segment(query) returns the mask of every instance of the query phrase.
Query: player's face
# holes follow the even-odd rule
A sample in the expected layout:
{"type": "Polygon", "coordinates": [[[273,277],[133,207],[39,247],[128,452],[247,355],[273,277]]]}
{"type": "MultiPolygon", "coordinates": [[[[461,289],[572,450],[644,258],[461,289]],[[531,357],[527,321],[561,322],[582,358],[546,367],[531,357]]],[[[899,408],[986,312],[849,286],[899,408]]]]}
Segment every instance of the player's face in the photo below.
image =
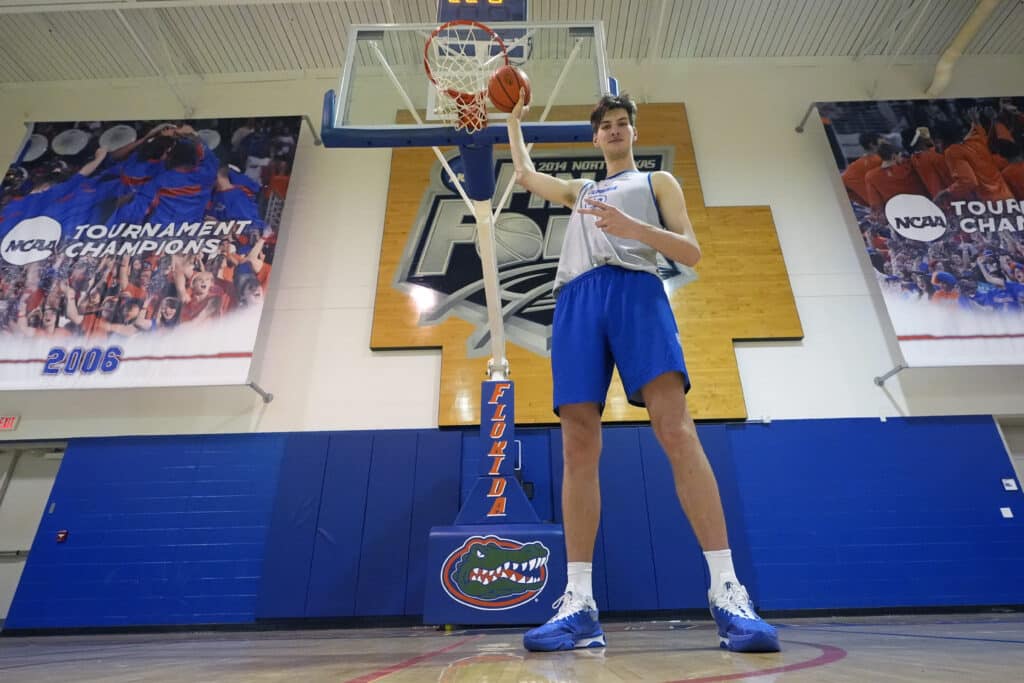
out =
{"type": "Polygon", "coordinates": [[[607,154],[618,156],[622,154],[631,152],[631,146],[636,137],[636,131],[630,123],[628,112],[624,109],[612,109],[605,113],[594,136],[594,144],[607,154]]]}
{"type": "Polygon", "coordinates": [[[57,313],[56,309],[47,307],[43,313],[43,324],[47,327],[52,327],[56,325],[57,319],[57,313]]]}

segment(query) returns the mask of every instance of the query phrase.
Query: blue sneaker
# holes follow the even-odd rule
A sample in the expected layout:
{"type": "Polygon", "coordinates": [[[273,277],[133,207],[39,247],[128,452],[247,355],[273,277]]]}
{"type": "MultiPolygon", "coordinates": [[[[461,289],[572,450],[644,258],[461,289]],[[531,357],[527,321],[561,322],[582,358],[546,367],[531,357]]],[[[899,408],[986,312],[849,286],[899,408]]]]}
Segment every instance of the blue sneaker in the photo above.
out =
{"type": "Polygon", "coordinates": [[[716,595],[709,593],[710,611],[717,625],[720,639],[720,647],[736,652],[779,652],[780,648],[777,631],[774,627],[762,620],[756,613],[745,588],[737,582],[726,581],[716,595]]]}
{"type": "Polygon", "coordinates": [[[547,651],[568,650],[579,648],[605,647],[606,643],[603,631],[598,621],[598,612],[594,602],[577,596],[570,592],[565,592],[552,606],[559,611],[546,623],[525,633],[523,643],[526,649],[532,651],[547,651]]]}

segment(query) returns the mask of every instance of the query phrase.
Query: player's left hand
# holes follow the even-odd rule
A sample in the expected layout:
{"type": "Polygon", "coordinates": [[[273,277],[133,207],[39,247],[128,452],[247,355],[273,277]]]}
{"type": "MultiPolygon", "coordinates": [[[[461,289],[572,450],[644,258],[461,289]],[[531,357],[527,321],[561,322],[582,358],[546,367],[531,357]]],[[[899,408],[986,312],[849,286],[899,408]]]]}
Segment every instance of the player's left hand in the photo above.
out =
{"type": "Polygon", "coordinates": [[[595,216],[595,226],[605,232],[624,239],[637,239],[644,226],[630,217],[617,208],[595,199],[585,199],[584,201],[590,208],[581,208],[577,211],[582,214],[595,216]]]}

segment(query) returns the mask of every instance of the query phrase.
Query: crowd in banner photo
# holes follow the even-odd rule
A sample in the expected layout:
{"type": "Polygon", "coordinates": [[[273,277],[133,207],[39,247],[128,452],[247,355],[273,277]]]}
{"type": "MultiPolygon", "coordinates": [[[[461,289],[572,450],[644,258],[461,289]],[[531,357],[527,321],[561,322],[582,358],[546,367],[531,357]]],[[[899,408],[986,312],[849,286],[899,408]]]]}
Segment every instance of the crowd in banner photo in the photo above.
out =
{"type": "Polygon", "coordinates": [[[189,121],[35,124],[16,160],[3,177],[0,202],[0,337],[54,338],[80,336],[99,340],[194,327],[243,309],[261,306],[273,260],[280,220],[299,132],[297,117],[189,121]]]}
{"type": "Polygon", "coordinates": [[[864,242],[884,291],[908,300],[1011,315],[1024,313],[1024,118],[1022,98],[840,103],[824,106],[822,114],[864,242]]]}

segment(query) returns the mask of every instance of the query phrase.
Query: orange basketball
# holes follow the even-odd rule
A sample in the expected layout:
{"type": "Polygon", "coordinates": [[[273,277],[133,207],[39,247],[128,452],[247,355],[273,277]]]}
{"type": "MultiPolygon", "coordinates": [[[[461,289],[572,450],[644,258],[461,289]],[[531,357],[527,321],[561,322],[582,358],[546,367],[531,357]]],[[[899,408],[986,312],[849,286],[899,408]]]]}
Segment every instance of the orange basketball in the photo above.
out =
{"type": "Polygon", "coordinates": [[[494,71],[489,80],[488,89],[488,95],[495,108],[502,112],[510,113],[518,102],[520,89],[525,89],[524,103],[528,105],[531,99],[531,90],[528,77],[521,69],[510,65],[503,65],[494,71]]]}

